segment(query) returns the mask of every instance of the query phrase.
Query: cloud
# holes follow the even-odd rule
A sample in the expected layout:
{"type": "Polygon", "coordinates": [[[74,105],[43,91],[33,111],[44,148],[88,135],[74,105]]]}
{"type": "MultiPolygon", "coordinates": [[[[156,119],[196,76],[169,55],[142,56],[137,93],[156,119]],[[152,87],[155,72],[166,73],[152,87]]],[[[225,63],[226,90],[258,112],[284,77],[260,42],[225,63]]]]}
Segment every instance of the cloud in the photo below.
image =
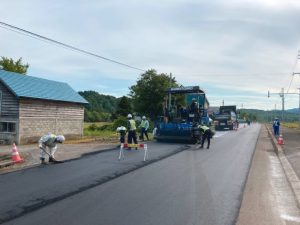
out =
{"type": "MultiPolygon", "coordinates": [[[[257,102],[257,95],[264,95],[269,90],[275,92],[283,87],[288,87],[297,51],[300,45],[299,12],[300,3],[295,0],[227,0],[196,1],[188,0],[141,1],[133,0],[89,1],[89,4],[79,0],[72,1],[58,0],[49,2],[33,0],[22,2],[14,0],[2,0],[0,12],[0,21],[6,22],[94,53],[143,69],[153,68],[162,73],[172,73],[182,85],[195,85],[206,86],[209,94],[213,93],[213,101],[218,102],[225,96],[221,94],[226,90],[231,101],[241,102],[244,97],[251,106],[262,107],[270,103],[262,98],[257,102]],[[241,97],[237,97],[235,93],[239,93],[241,97]]],[[[134,84],[141,72],[77,53],[0,28],[0,39],[1,55],[16,58],[23,57],[23,61],[30,63],[30,75],[67,82],[77,90],[92,89],[121,96],[128,94],[128,87],[134,84]]],[[[291,107],[298,104],[292,99],[291,107]]],[[[297,86],[298,81],[294,81],[293,88],[297,86]]]]}

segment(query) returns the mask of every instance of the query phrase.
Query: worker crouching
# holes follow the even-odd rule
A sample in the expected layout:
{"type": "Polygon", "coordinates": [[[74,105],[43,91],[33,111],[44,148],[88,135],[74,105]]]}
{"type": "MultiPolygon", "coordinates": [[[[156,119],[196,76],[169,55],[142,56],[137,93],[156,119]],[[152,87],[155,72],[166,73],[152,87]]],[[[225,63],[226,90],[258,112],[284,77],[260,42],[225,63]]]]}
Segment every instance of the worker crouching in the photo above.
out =
{"type": "Polygon", "coordinates": [[[45,164],[45,156],[48,155],[49,157],[49,162],[52,163],[60,163],[63,161],[59,161],[54,158],[54,154],[57,149],[57,143],[62,143],[65,141],[65,137],[63,135],[59,135],[57,136],[53,134],[49,134],[42,136],[39,141],[40,155],[40,159],[42,164],[45,164]],[[48,147],[49,153],[47,150],[48,147]]]}
{"type": "Polygon", "coordinates": [[[200,125],[199,128],[202,133],[202,140],[200,148],[203,148],[205,141],[206,139],[207,141],[207,149],[209,149],[210,145],[210,140],[213,136],[214,134],[210,128],[204,125],[200,125]]]}

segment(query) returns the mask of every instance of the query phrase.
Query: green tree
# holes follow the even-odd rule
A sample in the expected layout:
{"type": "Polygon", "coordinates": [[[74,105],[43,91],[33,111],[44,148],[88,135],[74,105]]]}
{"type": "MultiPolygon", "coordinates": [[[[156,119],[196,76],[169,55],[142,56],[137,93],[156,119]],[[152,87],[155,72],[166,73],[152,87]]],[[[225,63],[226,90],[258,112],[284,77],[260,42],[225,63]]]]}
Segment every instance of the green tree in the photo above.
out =
{"type": "Polygon", "coordinates": [[[85,122],[92,122],[109,121],[112,113],[116,112],[117,105],[119,101],[120,100],[113,96],[99,94],[98,92],[94,91],[85,91],[81,92],[77,92],[86,99],[89,103],[89,104],[84,106],[85,108],[84,112],[85,114],[84,118],[85,122]]]}
{"type": "Polygon", "coordinates": [[[157,116],[162,115],[163,111],[164,100],[166,95],[167,88],[172,87],[177,87],[178,85],[175,78],[171,78],[166,74],[158,74],[154,69],[147,71],[141,75],[136,84],[130,87],[130,95],[132,98],[134,109],[138,113],[146,115],[152,119],[156,119],[157,116]]]}
{"type": "Polygon", "coordinates": [[[1,58],[0,63],[0,67],[2,67],[2,69],[7,71],[14,72],[22,74],[26,74],[29,66],[29,64],[23,64],[22,62],[22,58],[21,58],[16,61],[15,62],[12,58],[2,57],[1,58]]]}
{"type": "Polygon", "coordinates": [[[122,98],[121,96],[120,102],[118,104],[116,112],[116,116],[122,116],[126,117],[128,114],[129,113],[133,112],[132,111],[131,103],[129,98],[125,96],[123,96],[122,98]]]}

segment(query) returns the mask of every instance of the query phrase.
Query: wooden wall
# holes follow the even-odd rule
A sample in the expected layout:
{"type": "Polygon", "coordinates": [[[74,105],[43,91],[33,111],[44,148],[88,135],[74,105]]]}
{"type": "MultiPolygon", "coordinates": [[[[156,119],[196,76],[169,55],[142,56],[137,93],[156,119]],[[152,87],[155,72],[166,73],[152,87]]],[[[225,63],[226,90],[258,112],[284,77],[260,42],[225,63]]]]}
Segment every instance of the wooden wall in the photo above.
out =
{"type": "Polygon", "coordinates": [[[0,89],[2,93],[1,105],[1,117],[6,117],[13,118],[17,119],[18,117],[19,111],[19,107],[18,100],[12,92],[1,82],[0,83],[0,89]]]}
{"type": "Polygon", "coordinates": [[[0,132],[0,144],[10,144],[13,142],[18,142],[19,137],[18,136],[18,128],[19,122],[18,118],[19,112],[19,107],[18,100],[12,92],[0,81],[0,89],[1,93],[2,93],[0,101],[0,122],[11,122],[16,124],[16,131],[12,133],[4,132],[0,132]]]}

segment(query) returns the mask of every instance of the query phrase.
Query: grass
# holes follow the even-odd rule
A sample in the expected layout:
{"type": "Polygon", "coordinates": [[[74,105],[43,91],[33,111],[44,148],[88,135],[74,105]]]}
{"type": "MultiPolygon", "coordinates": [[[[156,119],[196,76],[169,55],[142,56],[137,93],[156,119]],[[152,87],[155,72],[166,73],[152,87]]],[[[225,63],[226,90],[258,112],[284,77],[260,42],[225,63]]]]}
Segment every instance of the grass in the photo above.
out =
{"type": "Polygon", "coordinates": [[[90,125],[94,124],[98,127],[102,127],[100,126],[111,124],[110,122],[84,122],[84,129],[88,128],[90,125]]]}
{"type": "Polygon", "coordinates": [[[99,129],[101,127],[105,125],[109,125],[113,123],[107,122],[97,122],[95,123],[84,123],[84,136],[87,137],[97,137],[108,138],[117,137],[117,136],[116,132],[108,129],[103,130],[99,129]],[[95,125],[96,129],[90,129],[91,124],[92,125],[95,125]]]}
{"type": "Polygon", "coordinates": [[[295,129],[299,129],[299,122],[285,122],[281,124],[286,127],[295,129]]]}
{"type": "Polygon", "coordinates": [[[102,131],[98,130],[92,130],[94,131],[86,129],[84,131],[84,136],[100,137],[108,137],[108,138],[112,137],[116,137],[118,136],[116,132],[107,130],[102,131]]]}

